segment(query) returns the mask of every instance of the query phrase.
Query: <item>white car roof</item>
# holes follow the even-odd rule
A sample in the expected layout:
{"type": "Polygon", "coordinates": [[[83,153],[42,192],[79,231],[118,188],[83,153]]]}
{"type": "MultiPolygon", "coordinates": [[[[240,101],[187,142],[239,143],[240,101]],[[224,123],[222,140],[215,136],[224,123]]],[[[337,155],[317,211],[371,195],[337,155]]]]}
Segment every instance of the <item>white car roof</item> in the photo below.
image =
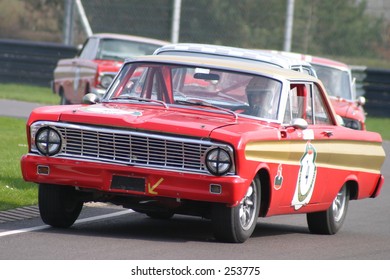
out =
{"type": "Polygon", "coordinates": [[[198,56],[200,57],[190,56],[164,55],[150,55],[148,56],[141,56],[129,59],[127,59],[125,63],[132,63],[136,62],[176,64],[200,67],[218,68],[230,71],[236,71],[258,75],[262,75],[281,80],[298,81],[304,81],[321,83],[316,77],[308,75],[304,73],[283,68],[275,67],[265,63],[261,64],[248,60],[235,61],[228,59],[222,59],[198,56]]]}
{"type": "Polygon", "coordinates": [[[157,49],[154,53],[154,55],[169,54],[177,54],[181,53],[194,54],[209,54],[210,56],[222,58],[235,58],[238,60],[250,60],[273,65],[281,68],[290,69],[294,66],[305,66],[311,68],[311,64],[305,61],[284,56],[279,54],[275,54],[259,50],[252,50],[248,49],[225,46],[207,44],[185,43],[179,43],[177,44],[173,44],[165,45],[157,49]]]}

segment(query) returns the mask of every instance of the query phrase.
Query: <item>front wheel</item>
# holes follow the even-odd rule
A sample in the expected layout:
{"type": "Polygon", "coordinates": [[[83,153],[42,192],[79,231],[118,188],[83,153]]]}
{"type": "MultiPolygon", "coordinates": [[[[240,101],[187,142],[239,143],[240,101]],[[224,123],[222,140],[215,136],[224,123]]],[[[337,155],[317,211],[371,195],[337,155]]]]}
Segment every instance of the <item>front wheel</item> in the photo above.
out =
{"type": "Polygon", "coordinates": [[[335,198],[331,205],[326,211],[311,213],[307,213],[307,221],[309,229],[311,233],[332,235],[338,232],[342,225],[345,219],[348,207],[349,199],[349,189],[344,185],[335,198]]]}
{"type": "Polygon", "coordinates": [[[75,221],[78,217],[82,209],[83,203],[79,198],[77,191],[73,188],[68,186],[64,186],[48,184],[40,184],[39,186],[38,201],[41,218],[43,222],[51,226],[55,227],[66,228],[71,226],[75,221]]]}
{"type": "Polygon", "coordinates": [[[66,97],[65,98],[65,94],[63,90],[61,89],[59,94],[61,99],[60,100],[60,105],[69,105],[70,103],[66,97]]]}
{"type": "Polygon", "coordinates": [[[243,243],[251,236],[255,228],[259,214],[260,204],[260,197],[261,191],[260,180],[256,177],[248,188],[247,193],[238,205],[234,207],[228,207],[222,204],[214,204],[212,211],[212,220],[214,235],[217,240],[225,242],[236,243],[243,243]]]}

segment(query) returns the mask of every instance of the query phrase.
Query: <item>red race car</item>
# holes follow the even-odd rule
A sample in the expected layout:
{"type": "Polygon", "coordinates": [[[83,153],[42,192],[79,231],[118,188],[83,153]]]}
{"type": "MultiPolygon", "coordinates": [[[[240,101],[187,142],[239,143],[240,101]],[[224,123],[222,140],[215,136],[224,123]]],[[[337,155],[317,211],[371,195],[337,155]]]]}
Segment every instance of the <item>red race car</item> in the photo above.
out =
{"type": "Polygon", "coordinates": [[[135,36],[115,34],[95,34],[87,39],[79,53],[75,58],[59,60],[54,71],[54,79],[52,84],[53,92],[58,94],[61,98],[60,104],[76,104],[81,103],[84,95],[91,92],[101,96],[103,95],[126,58],[142,55],[148,55],[153,53],[155,49],[168,43],[168,42],[147,38],[135,36]]]}
{"type": "Polygon", "coordinates": [[[352,77],[351,70],[348,65],[341,62],[324,58],[306,55],[304,59],[312,64],[316,71],[318,76],[324,84],[329,96],[336,113],[342,117],[345,126],[355,129],[362,130],[366,129],[365,123],[366,115],[363,105],[365,105],[366,99],[362,96],[356,97],[356,87],[355,82],[352,77]]]}
{"type": "Polygon", "coordinates": [[[381,136],[375,132],[353,130],[340,125],[321,81],[316,78],[299,72],[248,62],[184,56],[146,56],[127,60],[102,99],[93,94],[85,95],[84,102],[89,104],[40,107],[31,113],[27,125],[29,152],[20,159],[24,180],[39,184],[39,207],[42,220],[53,227],[70,227],[78,217],[84,203],[91,201],[111,202],[155,218],[170,218],[175,214],[196,215],[211,219],[215,237],[224,242],[244,242],[251,236],[259,217],[287,214],[306,214],[310,233],[334,234],[340,229],[346,216],[349,201],[377,197],[385,180],[380,171],[385,158],[381,136]]]}

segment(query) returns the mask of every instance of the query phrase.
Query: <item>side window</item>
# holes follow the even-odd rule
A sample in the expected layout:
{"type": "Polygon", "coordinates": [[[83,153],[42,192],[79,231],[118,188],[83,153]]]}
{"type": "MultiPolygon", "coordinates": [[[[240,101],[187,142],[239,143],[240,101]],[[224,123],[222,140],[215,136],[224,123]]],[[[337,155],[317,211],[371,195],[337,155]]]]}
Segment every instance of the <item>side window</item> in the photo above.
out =
{"type": "Polygon", "coordinates": [[[95,59],[95,55],[97,50],[98,39],[96,38],[89,38],[87,42],[84,45],[82,49],[80,54],[80,58],[85,59],[95,59]]]}
{"type": "Polygon", "coordinates": [[[331,124],[330,115],[325,104],[323,99],[321,93],[316,85],[308,84],[292,84],[291,89],[289,93],[289,98],[287,102],[286,110],[284,118],[284,123],[290,123],[293,119],[297,118],[301,118],[306,120],[309,125],[314,124],[331,124]]]}
{"type": "Polygon", "coordinates": [[[317,77],[317,75],[314,69],[308,66],[304,65],[295,65],[291,66],[291,69],[295,71],[300,72],[307,74],[311,76],[317,77]]]}
{"type": "Polygon", "coordinates": [[[311,76],[317,77],[316,73],[314,69],[309,67],[303,66],[302,68],[302,72],[307,74],[311,76]]]}
{"type": "Polygon", "coordinates": [[[332,124],[331,121],[329,112],[325,104],[320,91],[317,85],[315,84],[311,87],[313,88],[314,104],[314,108],[315,116],[314,114],[315,120],[315,124],[332,124]]]}
{"type": "Polygon", "coordinates": [[[291,89],[289,93],[289,99],[287,103],[286,111],[284,119],[284,123],[290,123],[293,119],[297,118],[301,118],[306,120],[309,124],[313,124],[313,120],[312,116],[313,116],[312,110],[310,88],[308,84],[292,84],[291,89]]]}

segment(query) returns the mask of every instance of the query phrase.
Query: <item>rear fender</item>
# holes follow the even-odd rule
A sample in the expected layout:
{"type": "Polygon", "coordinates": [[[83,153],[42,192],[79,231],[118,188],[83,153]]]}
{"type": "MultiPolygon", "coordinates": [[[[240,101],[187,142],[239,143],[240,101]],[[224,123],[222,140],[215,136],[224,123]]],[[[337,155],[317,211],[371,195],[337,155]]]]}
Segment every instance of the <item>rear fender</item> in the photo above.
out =
{"type": "Polygon", "coordinates": [[[382,175],[380,176],[379,176],[377,184],[375,190],[371,196],[371,198],[375,198],[375,197],[379,196],[381,189],[384,183],[384,176],[382,175]]]}

